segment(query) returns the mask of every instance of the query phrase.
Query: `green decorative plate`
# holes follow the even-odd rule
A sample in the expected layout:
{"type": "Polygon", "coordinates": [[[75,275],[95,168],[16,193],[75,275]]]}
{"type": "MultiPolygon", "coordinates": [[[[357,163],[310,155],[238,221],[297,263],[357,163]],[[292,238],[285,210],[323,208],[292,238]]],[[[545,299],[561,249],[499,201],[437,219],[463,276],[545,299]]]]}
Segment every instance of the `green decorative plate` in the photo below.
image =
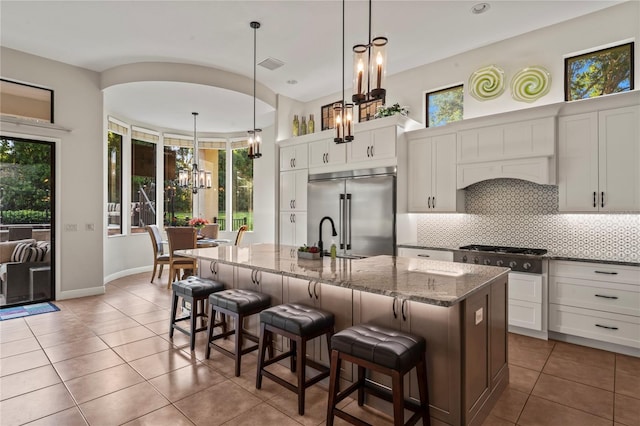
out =
{"type": "Polygon", "coordinates": [[[491,65],[486,67],[478,69],[470,76],[469,81],[470,92],[472,96],[481,101],[494,99],[500,96],[505,91],[504,76],[504,71],[493,65],[491,65]]]}
{"type": "Polygon", "coordinates": [[[532,66],[521,70],[516,73],[511,80],[511,92],[514,100],[524,102],[533,102],[549,92],[551,84],[551,75],[545,68],[538,66],[532,66]]]}

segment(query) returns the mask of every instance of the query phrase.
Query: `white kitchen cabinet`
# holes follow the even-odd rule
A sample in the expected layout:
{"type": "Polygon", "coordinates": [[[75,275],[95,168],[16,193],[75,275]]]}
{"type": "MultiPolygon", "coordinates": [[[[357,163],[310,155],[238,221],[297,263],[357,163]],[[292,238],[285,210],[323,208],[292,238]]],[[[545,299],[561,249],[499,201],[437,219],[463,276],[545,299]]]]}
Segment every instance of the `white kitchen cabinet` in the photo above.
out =
{"type": "Polygon", "coordinates": [[[280,149],[280,171],[284,171],[302,169],[306,169],[308,166],[308,161],[307,144],[305,143],[293,144],[295,145],[282,146],[280,149]]]}
{"type": "Polygon", "coordinates": [[[631,266],[565,261],[552,261],[550,268],[549,299],[549,330],[557,332],[636,348],[640,348],[640,268],[631,266]]]}
{"type": "Polygon", "coordinates": [[[350,163],[372,162],[374,160],[388,159],[396,157],[396,140],[397,126],[393,125],[370,130],[357,131],[353,141],[347,144],[347,161],[350,163]]]}
{"type": "Polygon", "coordinates": [[[218,262],[219,261],[211,261],[199,260],[198,275],[203,278],[211,279],[223,283],[226,289],[234,288],[234,266],[218,262]]]}
{"type": "Polygon", "coordinates": [[[456,133],[408,140],[408,212],[459,212],[464,210],[464,192],[456,189],[456,133]]]}
{"type": "Polygon", "coordinates": [[[299,246],[303,245],[307,243],[307,212],[282,212],[280,215],[280,244],[284,245],[299,246]]]}
{"type": "Polygon", "coordinates": [[[280,173],[280,211],[306,211],[307,207],[307,195],[308,169],[303,170],[289,171],[280,173]]]}
{"type": "Polygon", "coordinates": [[[422,249],[406,248],[402,247],[398,249],[398,256],[405,257],[409,257],[432,260],[449,261],[453,261],[453,252],[446,250],[436,250],[422,249]]]}
{"type": "Polygon", "coordinates": [[[322,140],[309,143],[308,151],[309,153],[309,159],[308,164],[309,168],[320,168],[330,166],[342,165],[346,163],[346,144],[336,144],[331,137],[322,140]]]}
{"type": "Polygon", "coordinates": [[[633,212],[640,211],[640,125],[640,105],[618,108],[559,117],[559,156],[558,160],[559,210],[567,212],[633,212]]]}
{"type": "Polygon", "coordinates": [[[547,311],[543,309],[545,300],[544,296],[545,292],[546,279],[545,275],[509,272],[508,293],[508,322],[510,327],[513,326],[538,331],[547,332],[546,325],[543,320],[543,313],[547,311]]]}

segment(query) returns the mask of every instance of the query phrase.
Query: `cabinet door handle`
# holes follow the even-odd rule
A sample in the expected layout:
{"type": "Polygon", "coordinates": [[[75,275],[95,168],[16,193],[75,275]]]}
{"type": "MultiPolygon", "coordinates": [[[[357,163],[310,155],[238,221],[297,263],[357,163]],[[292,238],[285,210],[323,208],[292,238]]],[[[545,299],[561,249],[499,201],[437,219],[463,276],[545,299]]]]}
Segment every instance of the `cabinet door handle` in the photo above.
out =
{"type": "Polygon", "coordinates": [[[313,292],[316,299],[316,301],[319,297],[317,290],[317,288],[318,282],[316,281],[314,285],[314,287],[313,292]]]}
{"type": "Polygon", "coordinates": [[[308,284],[308,293],[310,298],[314,297],[313,296],[312,292],[311,291],[311,281],[309,281],[308,284]]]}
{"type": "Polygon", "coordinates": [[[597,194],[594,190],[593,195],[593,207],[596,208],[597,206],[597,194]]]}
{"type": "Polygon", "coordinates": [[[436,198],[435,195],[432,199],[432,208],[435,208],[436,206],[436,201],[435,203],[436,198]]]}
{"type": "Polygon", "coordinates": [[[252,270],[251,273],[251,280],[254,285],[256,283],[255,279],[255,275],[256,271],[254,270],[252,270]]]}
{"type": "Polygon", "coordinates": [[[406,299],[403,299],[402,302],[401,309],[403,321],[406,321],[407,319],[405,312],[406,299]]]}
{"type": "Polygon", "coordinates": [[[612,275],[616,275],[619,273],[617,272],[602,271],[596,270],[597,271],[593,271],[598,274],[612,275]]]}
{"type": "Polygon", "coordinates": [[[290,168],[293,168],[293,160],[291,157],[290,162],[290,168]]]}
{"type": "Polygon", "coordinates": [[[431,198],[429,195],[428,200],[428,208],[431,208],[431,198]]]}
{"type": "Polygon", "coordinates": [[[374,148],[375,147],[371,146],[371,151],[370,149],[371,155],[371,157],[374,157],[374,148]]]}
{"type": "Polygon", "coordinates": [[[294,214],[296,213],[292,214],[293,223],[296,223],[296,214],[294,214]]]}
{"type": "Polygon", "coordinates": [[[370,148],[368,145],[367,150],[367,157],[370,157],[370,148]]]}
{"type": "Polygon", "coordinates": [[[618,327],[612,326],[608,326],[599,324],[595,324],[596,327],[598,327],[611,330],[618,330],[618,327]]]}
{"type": "Polygon", "coordinates": [[[213,274],[217,276],[217,262],[213,261],[210,264],[210,270],[213,274]]]}
{"type": "Polygon", "coordinates": [[[429,258],[430,256],[431,255],[423,254],[417,254],[418,257],[422,257],[429,258]]]}
{"type": "Polygon", "coordinates": [[[261,271],[256,271],[256,285],[260,286],[261,276],[261,271]]]}
{"type": "Polygon", "coordinates": [[[330,162],[329,161],[329,153],[324,154],[326,155],[326,163],[330,162]]]}
{"type": "Polygon", "coordinates": [[[397,298],[394,297],[392,303],[392,309],[394,318],[397,318],[396,307],[396,302],[397,298]]]}
{"type": "Polygon", "coordinates": [[[601,206],[603,209],[604,205],[604,192],[601,192],[601,206]]]}
{"type": "Polygon", "coordinates": [[[616,300],[619,298],[616,296],[611,296],[605,295],[595,294],[595,297],[603,298],[607,299],[616,300]]]}
{"type": "Polygon", "coordinates": [[[294,158],[292,159],[293,165],[294,169],[296,166],[296,159],[294,158]]]}

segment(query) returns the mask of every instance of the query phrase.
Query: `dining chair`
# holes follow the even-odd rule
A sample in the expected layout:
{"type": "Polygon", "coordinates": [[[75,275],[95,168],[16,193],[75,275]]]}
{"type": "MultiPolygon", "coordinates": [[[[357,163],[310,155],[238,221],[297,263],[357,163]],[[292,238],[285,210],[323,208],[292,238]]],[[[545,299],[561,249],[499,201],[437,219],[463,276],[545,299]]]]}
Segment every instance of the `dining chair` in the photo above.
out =
{"type": "Polygon", "coordinates": [[[201,235],[209,239],[218,239],[219,224],[215,223],[213,224],[205,224],[202,230],[201,231],[201,235]]]}
{"type": "Polygon", "coordinates": [[[154,224],[155,225],[149,225],[146,227],[151,239],[151,241],[153,248],[154,261],[153,270],[150,282],[153,282],[156,271],[159,265],[158,279],[159,277],[160,279],[162,274],[164,265],[170,265],[170,256],[164,253],[161,234],[158,226],[154,224]]]}
{"type": "Polygon", "coordinates": [[[166,228],[169,245],[169,255],[170,259],[169,268],[169,278],[167,288],[171,288],[171,284],[174,280],[180,270],[188,270],[195,271],[197,266],[197,259],[174,254],[175,250],[192,249],[197,248],[197,230],[192,227],[168,227],[166,228]]]}
{"type": "Polygon", "coordinates": [[[243,238],[243,236],[248,227],[247,225],[242,225],[238,230],[237,236],[236,237],[235,244],[236,246],[240,244],[243,238]]]}

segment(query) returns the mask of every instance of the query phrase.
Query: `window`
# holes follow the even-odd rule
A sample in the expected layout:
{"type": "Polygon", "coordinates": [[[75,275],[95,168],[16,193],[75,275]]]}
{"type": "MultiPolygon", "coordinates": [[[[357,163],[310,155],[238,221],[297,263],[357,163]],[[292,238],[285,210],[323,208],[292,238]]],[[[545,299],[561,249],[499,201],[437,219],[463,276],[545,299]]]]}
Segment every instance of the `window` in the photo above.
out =
{"type": "Polygon", "coordinates": [[[192,192],[190,187],[185,188],[178,186],[178,181],[179,171],[183,169],[191,170],[191,165],[193,161],[193,149],[188,147],[182,146],[168,145],[164,147],[164,187],[165,191],[164,196],[165,207],[164,212],[164,222],[165,226],[178,226],[185,225],[192,215],[192,192]]]}
{"type": "Polygon", "coordinates": [[[342,101],[339,100],[332,103],[325,105],[321,107],[321,129],[322,131],[335,128],[335,122],[333,105],[342,101]]]}
{"type": "Polygon", "coordinates": [[[462,120],[463,116],[463,85],[461,85],[426,93],[426,127],[435,127],[444,125],[450,122],[462,120]]]}
{"type": "MultiPolygon", "coordinates": [[[[227,154],[227,150],[220,150],[218,153],[218,183],[217,181],[218,213],[216,219],[219,223],[219,230],[227,230],[226,224],[224,219],[226,218],[226,174],[227,154]]],[[[215,189],[215,181],[213,186],[215,189]]]]}
{"type": "Polygon", "coordinates": [[[253,161],[247,157],[247,152],[248,148],[237,148],[232,150],[232,172],[233,182],[232,180],[233,202],[232,206],[233,218],[231,228],[227,225],[227,230],[235,231],[242,225],[247,225],[249,230],[253,230],[253,161]]]}
{"type": "Polygon", "coordinates": [[[0,79],[0,113],[4,115],[40,120],[52,123],[54,122],[53,107],[53,90],[38,87],[2,79],[0,79]]]}
{"type": "Polygon", "coordinates": [[[131,224],[132,232],[146,232],[145,227],[151,224],[156,224],[156,145],[155,143],[132,139],[131,194],[131,224]]]}
{"type": "Polygon", "coordinates": [[[634,89],[634,76],[633,59],[634,42],[571,57],[565,58],[565,101],[569,101],[590,98],[634,89]]]}
{"type": "Polygon", "coordinates": [[[107,182],[108,187],[107,204],[107,221],[108,235],[115,235],[123,233],[122,224],[122,163],[122,149],[123,135],[110,130],[108,134],[107,159],[107,171],[108,175],[107,182]]]}
{"type": "Polygon", "coordinates": [[[360,104],[359,107],[359,122],[363,122],[368,121],[374,118],[378,107],[384,105],[384,99],[380,99],[378,100],[374,100],[360,104]]]}

